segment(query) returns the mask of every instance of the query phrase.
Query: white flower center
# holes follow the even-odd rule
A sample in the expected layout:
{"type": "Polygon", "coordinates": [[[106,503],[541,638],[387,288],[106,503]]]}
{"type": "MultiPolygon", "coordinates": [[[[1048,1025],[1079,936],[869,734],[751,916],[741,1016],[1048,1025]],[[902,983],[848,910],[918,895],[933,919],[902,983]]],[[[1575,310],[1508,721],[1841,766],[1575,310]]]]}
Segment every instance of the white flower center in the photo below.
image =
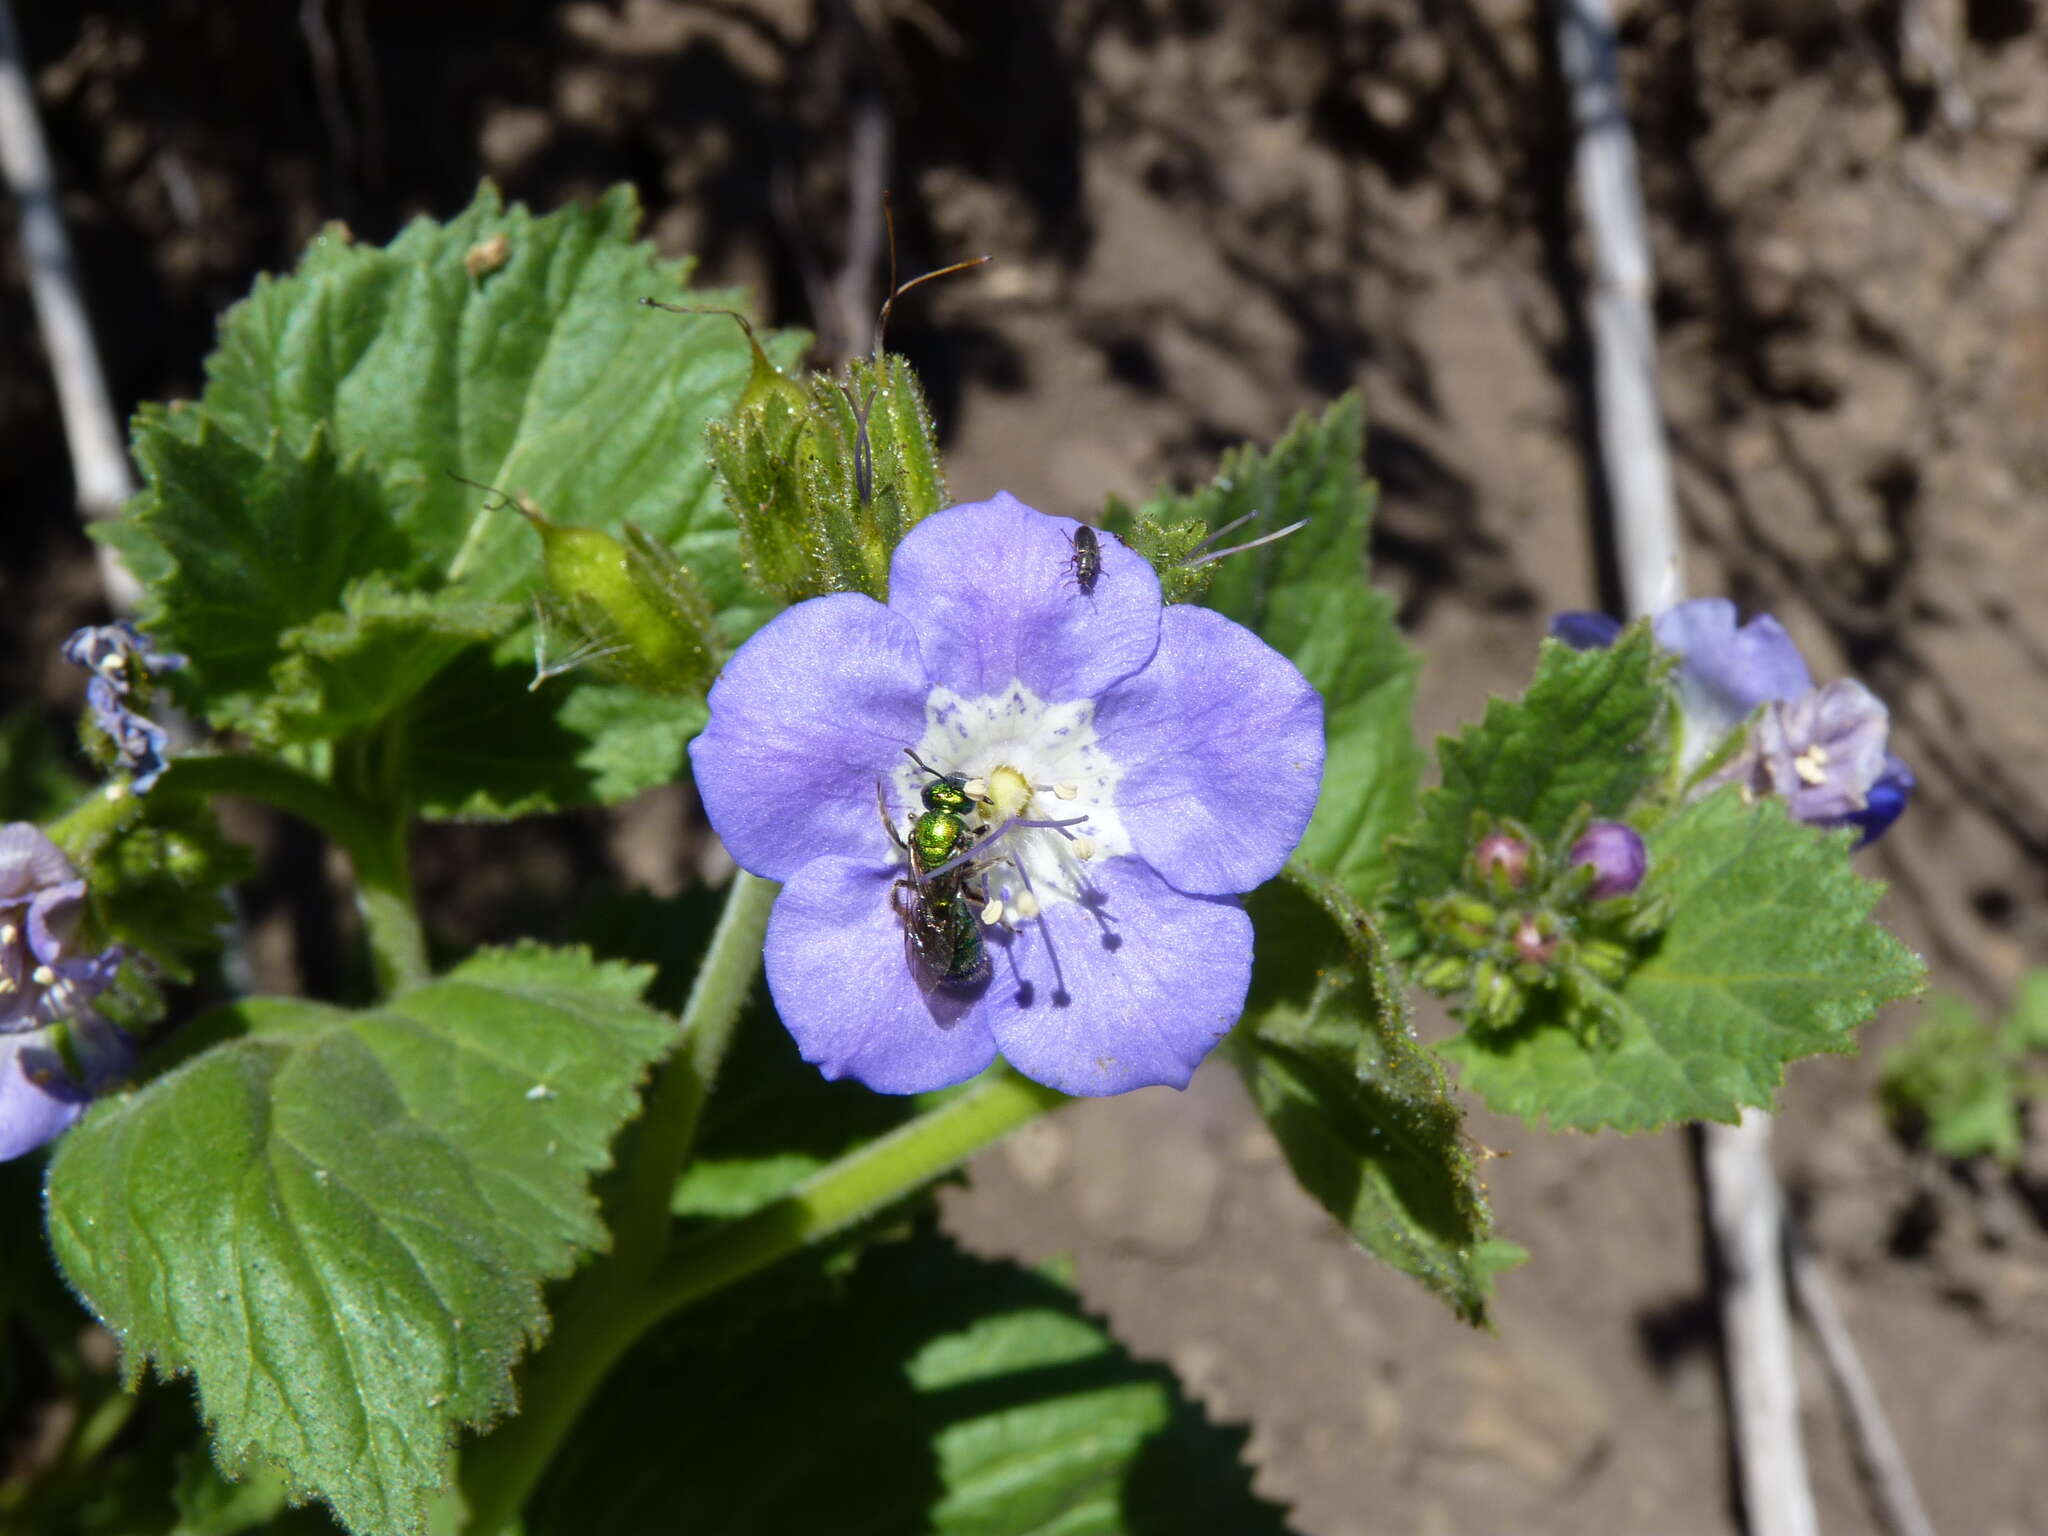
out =
{"type": "MultiPolygon", "coordinates": [[[[1019,681],[997,694],[971,699],[937,686],[926,699],[926,733],[916,745],[917,755],[940,774],[964,778],[985,809],[969,822],[990,834],[986,853],[973,861],[989,897],[983,921],[1023,922],[1056,903],[1086,900],[1091,889],[1090,864],[1131,853],[1131,841],[1114,803],[1123,768],[1102,749],[1094,729],[1092,700],[1048,704],[1019,681]],[[1024,825],[1031,822],[1061,822],[1059,827],[1024,825]]],[[[906,757],[890,785],[896,815],[921,808],[923,788],[932,780],[906,757]]]]}

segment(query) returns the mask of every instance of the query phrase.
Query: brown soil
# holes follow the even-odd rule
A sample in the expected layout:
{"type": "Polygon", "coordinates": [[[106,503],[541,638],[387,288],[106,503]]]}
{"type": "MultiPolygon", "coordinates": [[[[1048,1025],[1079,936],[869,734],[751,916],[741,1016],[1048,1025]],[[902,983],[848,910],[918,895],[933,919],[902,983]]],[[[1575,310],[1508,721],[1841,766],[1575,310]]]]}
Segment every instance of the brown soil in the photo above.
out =
{"type": "MultiPolygon", "coordinates": [[[[539,206],[631,178],[665,249],[699,251],[711,278],[750,282],[775,319],[846,329],[826,290],[846,257],[846,142],[862,100],[887,103],[907,267],[990,250],[998,264],[906,303],[891,338],[924,368],[950,436],[954,492],[1011,491],[1071,514],[1206,471],[1218,450],[1353,386],[1365,392],[1385,499],[1378,560],[1427,656],[1422,724],[1441,731],[1524,680],[1547,612],[1597,602],[1603,557],[1586,469],[1581,269],[1546,9],[1510,0],[1074,0],[1030,6],[884,0],[814,8],[795,0],[414,6],[341,0],[310,45],[291,6],[20,7],[102,345],[123,401],[192,392],[215,312],[331,215],[383,239],[406,213],[457,208],[482,172],[539,206]]],[[[1781,615],[1823,674],[1855,672],[1886,697],[1923,791],[1910,816],[1865,862],[1894,886],[1885,915],[1930,958],[1938,984],[1991,1002],[2048,952],[2048,796],[2032,768],[2048,745],[2044,411],[2048,411],[2048,26],[2021,0],[1922,3],[1976,110],[1967,129],[1950,121],[1923,51],[1902,50],[1898,4],[1710,0],[1628,9],[1623,47],[1654,223],[1663,370],[1696,586],[1781,615]]],[[[1172,1361],[1218,1413],[1252,1423],[1261,1487],[1292,1503],[1305,1533],[1736,1530],[1689,1139],[1549,1137],[1476,1113],[1502,1226],[1534,1254],[1503,1286],[1496,1337],[1466,1331],[1404,1280],[1352,1254],[1295,1189],[1227,1073],[1208,1070],[1191,1091],[1081,1107],[986,1158],[947,1209],[956,1231],[988,1252],[1076,1254],[1083,1290],[1138,1350],[1172,1361]]],[[[1863,1057],[1799,1067],[1784,1105],[1778,1162],[1944,1532],[2048,1531],[2038,1443],[2048,1418],[2048,1158],[2019,1177],[1939,1167],[1895,1144],[1873,1110],[1874,1053],[1911,1026],[1911,1009],[1873,1025],[1863,1057]]],[[[0,459],[9,474],[0,691],[68,703],[52,641],[93,605],[50,393],[33,345],[0,352],[0,459]]],[[[1803,1360],[1807,1429],[1825,1530],[1878,1531],[1817,1358],[1803,1360]]],[[[604,853],[598,826],[551,825],[504,878],[572,887],[604,853]]],[[[32,334],[9,222],[0,213],[0,335],[32,334]]],[[[319,869],[286,838],[268,874],[273,892],[319,869]]],[[[674,795],[636,813],[690,849],[674,795]]],[[[320,970],[277,929],[275,965],[320,970]]],[[[662,884],[696,854],[631,864],[662,884]]]]}

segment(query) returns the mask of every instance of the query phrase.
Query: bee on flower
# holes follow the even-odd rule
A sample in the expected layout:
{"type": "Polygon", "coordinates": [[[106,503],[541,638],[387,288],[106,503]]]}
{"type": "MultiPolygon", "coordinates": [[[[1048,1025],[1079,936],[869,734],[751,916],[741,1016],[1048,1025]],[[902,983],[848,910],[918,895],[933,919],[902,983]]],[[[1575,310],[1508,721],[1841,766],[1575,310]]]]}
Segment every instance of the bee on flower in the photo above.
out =
{"type": "Polygon", "coordinates": [[[1078,525],[1001,495],[924,519],[894,551],[887,604],[857,593],[830,594],[789,608],[736,653],[710,695],[711,723],[690,748],[696,781],[712,823],[741,867],[784,884],[769,924],[764,965],[778,1009],[808,1061],[884,1092],[916,1093],[964,1081],[1001,1055],[1024,1074],[1067,1093],[1098,1096],[1161,1083],[1179,1088],[1239,1016],[1250,980],[1252,928],[1237,898],[1277,873],[1305,831],[1317,798],[1324,758],[1321,699],[1291,663],[1244,628],[1203,607],[1163,604],[1152,566],[1117,540],[1099,542],[1093,588],[1083,599],[1071,574],[1078,525]]]}

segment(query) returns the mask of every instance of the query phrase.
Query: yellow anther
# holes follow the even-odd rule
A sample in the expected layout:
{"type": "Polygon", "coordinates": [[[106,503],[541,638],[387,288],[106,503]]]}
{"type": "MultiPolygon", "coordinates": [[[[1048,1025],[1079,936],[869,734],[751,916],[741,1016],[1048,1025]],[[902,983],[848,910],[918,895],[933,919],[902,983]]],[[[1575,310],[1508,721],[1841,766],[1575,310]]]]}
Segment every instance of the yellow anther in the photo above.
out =
{"type": "Polygon", "coordinates": [[[1794,770],[1801,781],[1810,786],[1817,786],[1826,782],[1825,766],[1828,760],[1828,754],[1823,746],[1817,743],[1810,746],[1794,760],[1794,770]]]}
{"type": "Polygon", "coordinates": [[[1084,835],[1076,837],[1071,842],[1071,850],[1076,858],[1082,860],[1091,860],[1097,850],[1093,838],[1084,835]]]}
{"type": "Polygon", "coordinates": [[[16,942],[20,936],[20,930],[18,926],[11,923],[0,923],[0,945],[10,945],[16,942]]]}
{"type": "Polygon", "coordinates": [[[31,979],[38,985],[46,988],[54,985],[58,979],[57,974],[47,965],[39,965],[31,972],[31,979]]]}
{"type": "Polygon", "coordinates": [[[1033,893],[1027,890],[1019,894],[1014,903],[1015,912],[1019,920],[1028,920],[1037,916],[1041,910],[1039,901],[1033,893]]]}
{"type": "Polygon", "coordinates": [[[979,920],[985,926],[993,926],[1001,921],[1004,910],[1004,902],[1000,896],[994,896],[980,909],[979,920]]]}
{"type": "Polygon", "coordinates": [[[1071,801],[1077,798],[1079,793],[1079,786],[1072,782],[1063,782],[1054,786],[1054,793],[1062,800],[1071,801]]]}

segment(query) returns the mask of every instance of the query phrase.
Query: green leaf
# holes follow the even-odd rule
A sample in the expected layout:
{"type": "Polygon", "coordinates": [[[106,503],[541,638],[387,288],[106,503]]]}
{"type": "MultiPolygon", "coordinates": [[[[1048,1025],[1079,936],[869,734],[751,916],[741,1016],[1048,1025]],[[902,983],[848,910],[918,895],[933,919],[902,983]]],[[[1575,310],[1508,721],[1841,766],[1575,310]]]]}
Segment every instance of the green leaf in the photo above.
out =
{"type": "Polygon", "coordinates": [[[2048,969],[2036,969],[2029,972],[2021,981],[2007,1021],[2006,1032],[2015,1052],[2048,1051],[2048,969]]]}
{"type": "Polygon", "coordinates": [[[2008,1042],[2008,1032],[1983,1020],[1959,998],[1932,998],[1927,1016],[1907,1041],[1885,1054],[1880,1092],[1889,1117],[1900,1128],[1920,1133],[1937,1153],[1953,1159],[1992,1155],[2010,1166],[2022,1152],[2021,1081],[2015,1067],[2018,1053],[2008,1042]]]}
{"type": "Polygon", "coordinates": [[[198,698],[208,719],[222,728],[256,729],[289,633],[324,611],[340,608],[350,581],[373,572],[403,571],[416,559],[411,545],[386,516],[376,477],[359,456],[344,459],[330,430],[316,425],[297,443],[271,435],[240,441],[200,412],[146,407],[136,420],[134,450],[149,485],[123,522],[105,526],[103,537],[129,558],[151,551],[162,573],[150,581],[146,624],[163,649],[188,655],[191,672],[178,678],[180,695],[198,698]]]}
{"type": "Polygon", "coordinates": [[[1561,1128],[1647,1130],[1690,1118],[1734,1123],[1743,1106],[1768,1107],[1787,1062],[1815,1053],[1853,1051],[1856,1028],[1885,1004],[1916,994],[1924,981],[1924,962],[1868,919],[1883,886],[1857,877],[1848,860],[1850,833],[1825,833],[1791,820],[1775,800],[1747,807],[1732,788],[1694,803],[1651,833],[1645,891],[1671,913],[1659,944],[1611,997],[1610,1032],[1574,1030],[1558,1014],[1564,1006],[1553,991],[1510,1029],[1467,1032],[1438,1047],[1461,1066],[1463,1081],[1498,1111],[1561,1128]]]}
{"type": "MultiPolygon", "coordinates": [[[[484,658],[508,627],[493,604],[523,605],[540,584],[541,542],[516,510],[455,476],[529,495],[554,521],[618,533],[629,521],[682,560],[727,644],[745,637],[773,611],[744,577],[735,529],[701,446],[706,426],[738,399],[754,354],[726,314],[655,312],[641,297],[731,308],[737,295],[687,293],[685,269],[632,242],[640,214],[629,189],[538,219],[485,184],[471,208],[445,225],[419,219],[386,249],[356,244],[337,226],[318,238],[293,276],[265,280],[227,315],[198,407],[142,413],[136,447],[150,484],[124,521],[106,532],[150,589],[149,624],[193,663],[180,688],[208,718],[273,743],[393,728],[408,705],[423,719],[466,631],[459,659],[484,658]]],[[[583,670],[554,685],[556,696],[599,695],[547,710],[542,743],[564,762],[458,793],[442,782],[422,797],[430,814],[474,814],[620,798],[680,774],[682,745],[695,726],[677,703],[623,709],[602,678],[583,670]]],[[[488,721],[509,734],[536,721],[498,696],[488,721]]],[[[509,736],[470,749],[502,747],[531,759],[532,743],[509,736]]],[[[767,342],[788,357],[796,337],[767,342]]]]}
{"type": "Polygon", "coordinates": [[[269,703],[263,735],[277,742],[319,741],[369,729],[396,713],[423,691],[458,655],[499,638],[519,624],[523,611],[510,605],[477,601],[460,588],[431,593],[397,591],[380,575],[356,583],[344,593],[339,610],[327,612],[282,636],[284,658],[273,673],[276,695],[269,703]]]}
{"type": "Polygon", "coordinates": [[[1212,484],[1191,496],[1154,498],[1139,514],[1170,525],[1198,520],[1215,530],[1249,512],[1259,516],[1221,541],[1219,548],[1245,542],[1306,517],[1310,525],[1276,543],[1217,562],[1206,604],[1252,629],[1292,660],[1324,697],[1327,752],[1322,797],[1296,857],[1339,882],[1358,901],[1374,901],[1389,875],[1386,839],[1412,822],[1424,760],[1412,728],[1417,660],[1397,632],[1393,599],[1368,585],[1368,547],[1378,491],[1363,473],[1365,429],[1362,401],[1348,393],[1316,419],[1303,414],[1268,453],[1247,445],[1227,454],[1212,484]]]}
{"type": "Polygon", "coordinates": [[[318,1494],[357,1533],[417,1532],[428,1496],[449,1482],[454,1429],[486,1423],[511,1409],[511,1363],[546,1326],[540,1286],[606,1240],[587,1182],[635,1105],[646,1066],[673,1043],[673,1023],[636,1001],[647,974],[568,951],[524,949],[481,953],[450,974],[364,1014],[286,999],[246,1008],[248,1034],[207,1051],[133,1094],[102,1103],[63,1142],[52,1168],[48,1207],[51,1239],[73,1285],[122,1341],[128,1372],[193,1373],[222,1465],[232,1471],[272,1462],[300,1494],[318,1494]]]}
{"type": "Polygon", "coordinates": [[[1471,846],[1475,812],[1519,822],[1540,846],[1554,840],[1581,806],[1596,816],[1618,817],[1667,773],[1670,749],[1664,728],[1667,693],[1662,681],[1672,662],[1659,654],[1647,624],[1636,624],[1607,649],[1581,652],[1554,641],[1544,641],[1531,687],[1521,701],[1492,700],[1482,721],[1438,742],[1442,783],[1423,796],[1421,824],[1393,845],[1395,884],[1386,908],[1391,938],[1402,952],[1412,943],[1411,923],[1417,905],[1460,886],[1471,846]]]}
{"type": "Polygon", "coordinates": [[[1284,1514],[1250,1490],[1241,1432],[1212,1426],[1162,1367],[1135,1362],[1081,1311],[1067,1286],[1048,1275],[968,1257],[940,1238],[926,1237],[867,1250],[837,1304],[728,1350],[687,1327],[672,1331],[667,1352],[643,1352],[614,1377],[572,1438],[527,1510],[527,1536],[606,1531],[716,1531],[726,1536],[927,1531],[937,1536],[1083,1536],[1173,1532],[1284,1536],[1284,1514]]]}
{"type": "Polygon", "coordinates": [[[611,804],[680,776],[686,744],[709,717],[703,699],[651,695],[624,684],[552,678],[536,687],[525,636],[517,633],[491,651],[467,650],[418,695],[408,712],[402,740],[402,772],[423,814],[439,817],[508,817],[576,804],[611,804]]]}
{"type": "Polygon", "coordinates": [[[1468,1322],[1484,1323],[1492,1273],[1519,1261],[1513,1245],[1490,1242],[1491,1216],[1466,1148],[1461,1116],[1437,1059],[1414,1038],[1401,983],[1368,916],[1337,886],[1296,865],[1248,899],[1257,934],[1253,985],[1244,1020],[1230,1037],[1230,1050],[1299,1181],[1363,1249],[1423,1283],[1468,1322]]]}

